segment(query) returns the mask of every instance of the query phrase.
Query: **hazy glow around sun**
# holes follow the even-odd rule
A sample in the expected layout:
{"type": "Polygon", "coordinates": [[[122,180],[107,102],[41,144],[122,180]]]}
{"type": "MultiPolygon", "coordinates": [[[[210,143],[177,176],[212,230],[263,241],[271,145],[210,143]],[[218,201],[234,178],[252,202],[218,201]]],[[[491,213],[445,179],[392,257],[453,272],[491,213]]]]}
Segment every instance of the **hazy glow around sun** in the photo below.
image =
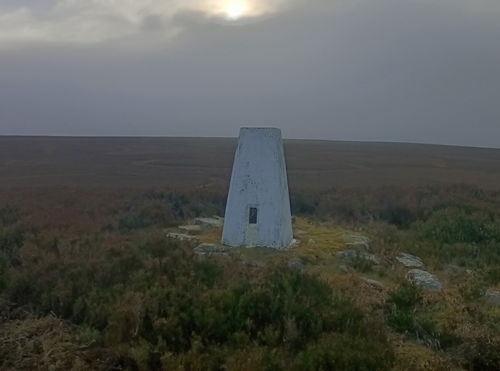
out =
{"type": "Polygon", "coordinates": [[[207,8],[208,13],[220,16],[230,21],[234,21],[249,17],[257,17],[274,12],[281,0],[272,0],[274,1],[266,0],[213,0],[211,4],[207,8]]]}
{"type": "Polygon", "coordinates": [[[190,12],[210,18],[217,18],[234,23],[247,18],[252,19],[263,17],[285,9],[292,0],[123,0],[43,0],[43,6],[30,6],[25,4],[35,0],[23,0],[18,3],[14,0],[8,0],[12,5],[6,6],[0,1],[0,48],[39,42],[49,43],[82,44],[92,44],[121,39],[137,39],[139,43],[150,44],[153,39],[159,42],[166,42],[176,36],[182,29],[175,20],[177,15],[190,12]],[[141,38],[146,32],[148,37],[141,38]]]}
{"type": "Polygon", "coordinates": [[[227,3],[225,7],[225,11],[227,19],[232,20],[237,20],[244,16],[248,14],[249,10],[249,7],[247,3],[243,1],[231,1],[227,3]]]}

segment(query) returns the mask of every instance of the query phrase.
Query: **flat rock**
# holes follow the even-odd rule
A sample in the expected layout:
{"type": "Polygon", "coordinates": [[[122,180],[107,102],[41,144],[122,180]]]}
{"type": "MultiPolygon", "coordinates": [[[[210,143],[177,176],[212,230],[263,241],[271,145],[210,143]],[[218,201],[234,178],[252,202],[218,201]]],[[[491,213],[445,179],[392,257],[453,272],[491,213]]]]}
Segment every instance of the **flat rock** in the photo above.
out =
{"type": "Polygon", "coordinates": [[[397,258],[396,256],[396,260],[404,266],[408,268],[424,268],[425,266],[423,262],[419,257],[406,253],[401,253],[397,258]]]}
{"type": "Polygon", "coordinates": [[[376,265],[380,264],[380,260],[373,254],[358,251],[354,250],[344,250],[337,253],[338,256],[341,260],[346,261],[356,259],[363,259],[371,262],[376,265]]]}
{"type": "Polygon", "coordinates": [[[425,291],[436,292],[442,292],[443,288],[442,284],[436,276],[426,271],[419,269],[411,269],[406,276],[407,280],[413,283],[420,288],[425,291]]]}
{"type": "Polygon", "coordinates": [[[204,227],[215,228],[222,227],[224,223],[224,218],[216,216],[212,217],[205,217],[197,218],[194,220],[194,224],[204,227]]]}
{"type": "Polygon", "coordinates": [[[216,244],[206,243],[202,243],[196,247],[193,251],[194,251],[196,255],[201,256],[222,255],[228,255],[229,249],[229,248],[221,246],[216,244]]]}
{"type": "Polygon", "coordinates": [[[172,233],[168,233],[167,236],[169,238],[176,239],[182,241],[187,241],[194,240],[198,239],[194,236],[182,233],[170,232],[172,233]]]}
{"type": "Polygon", "coordinates": [[[349,233],[345,233],[343,236],[346,241],[346,245],[347,245],[360,248],[367,250],[371,249],[370,248],[370,242],[369,238],[363,235],[358,233],[351,232],[349,233]]]}
{"type": "Polygon", "coordinates": [[[500,307],[500,290],[496,290],[490,289],[485,293],[485,298],[488,303],[493,305],[496,306],[500,307]]]}
{"type": "Polygon", "coordinates": [[[183,225],[178,227],[180,230],[188,232],[197,232],[201,231],[201,226],[199,225],[183,225]]]}

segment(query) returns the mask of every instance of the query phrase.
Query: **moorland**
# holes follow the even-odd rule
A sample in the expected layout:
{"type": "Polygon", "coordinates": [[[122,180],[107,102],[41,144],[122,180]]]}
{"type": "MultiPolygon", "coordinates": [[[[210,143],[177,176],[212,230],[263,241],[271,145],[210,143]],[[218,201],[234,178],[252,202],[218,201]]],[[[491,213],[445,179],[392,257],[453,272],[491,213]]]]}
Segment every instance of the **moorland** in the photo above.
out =
{"type": "Polygon", "coordinates": [[[196,253],[199,242],[217,242],[221,228],[202,228],[189,240],[168,239],[167,234],[201,216],[223,215],[235,140],[215,138],[94,138],[0,137],[0,369],[11,370],[362,370],[500,370],[500,308],[488,293],[500,292],[500,150],[414,144],[311,141],[285,141],[296,244],[291,250],[237,249],[203,257],[196,253]],[[402,252],[417,256],[442,285],[441,291],[429,291],[407,280],[408,269],[396,259],[402,252]],[[358,249],[361,253],[347,260],[342,253],[358,249]]]}

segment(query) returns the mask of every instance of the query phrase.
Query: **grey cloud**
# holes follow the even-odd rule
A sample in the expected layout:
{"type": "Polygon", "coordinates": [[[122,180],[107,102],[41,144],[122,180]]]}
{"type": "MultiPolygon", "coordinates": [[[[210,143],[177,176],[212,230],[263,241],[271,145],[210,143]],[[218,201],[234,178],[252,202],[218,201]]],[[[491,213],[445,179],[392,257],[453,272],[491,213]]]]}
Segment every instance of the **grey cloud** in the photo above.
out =
{"type": "Polygon", "coordinates": [[[238,126],[252,124],[281,126],[288,137],[329,139],[426,142],[500,147],[500,46],[500,27],[495,16],[500,14],[498,3],[487,0],[470,2],[451,0],[359,0],[336,2],[319,0],[313,4],[296,3],[296,7],[278,14],[231,25],[197,12],[181,12],[172,18],[144,18],[141,35],[131,39],[135,45],[148,44],[148,48],[128,47],[129,41],[80,46],[42,47],[0,52],[0,134],[135,135],[236,136],[238,126]],[[170,40],[155,39],[166,28],[183,30],[170,40]]]}

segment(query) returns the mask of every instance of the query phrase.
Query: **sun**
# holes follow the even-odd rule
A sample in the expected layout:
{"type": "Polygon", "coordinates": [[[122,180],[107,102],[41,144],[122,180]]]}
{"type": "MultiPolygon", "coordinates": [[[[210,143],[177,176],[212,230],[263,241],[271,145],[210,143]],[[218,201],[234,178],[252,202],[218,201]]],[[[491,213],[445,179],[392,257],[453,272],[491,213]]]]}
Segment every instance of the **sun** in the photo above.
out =
{"type": "Polygon", "coordinates": [[[237,20],[243,17],[249,13],[249,8],[248,4],[244,1],[238,0],[240,1],[236,0],[234,1],[230,1],[225,4],[223,8],[223,11],[225,15],[228,20],[237,20]]]}

